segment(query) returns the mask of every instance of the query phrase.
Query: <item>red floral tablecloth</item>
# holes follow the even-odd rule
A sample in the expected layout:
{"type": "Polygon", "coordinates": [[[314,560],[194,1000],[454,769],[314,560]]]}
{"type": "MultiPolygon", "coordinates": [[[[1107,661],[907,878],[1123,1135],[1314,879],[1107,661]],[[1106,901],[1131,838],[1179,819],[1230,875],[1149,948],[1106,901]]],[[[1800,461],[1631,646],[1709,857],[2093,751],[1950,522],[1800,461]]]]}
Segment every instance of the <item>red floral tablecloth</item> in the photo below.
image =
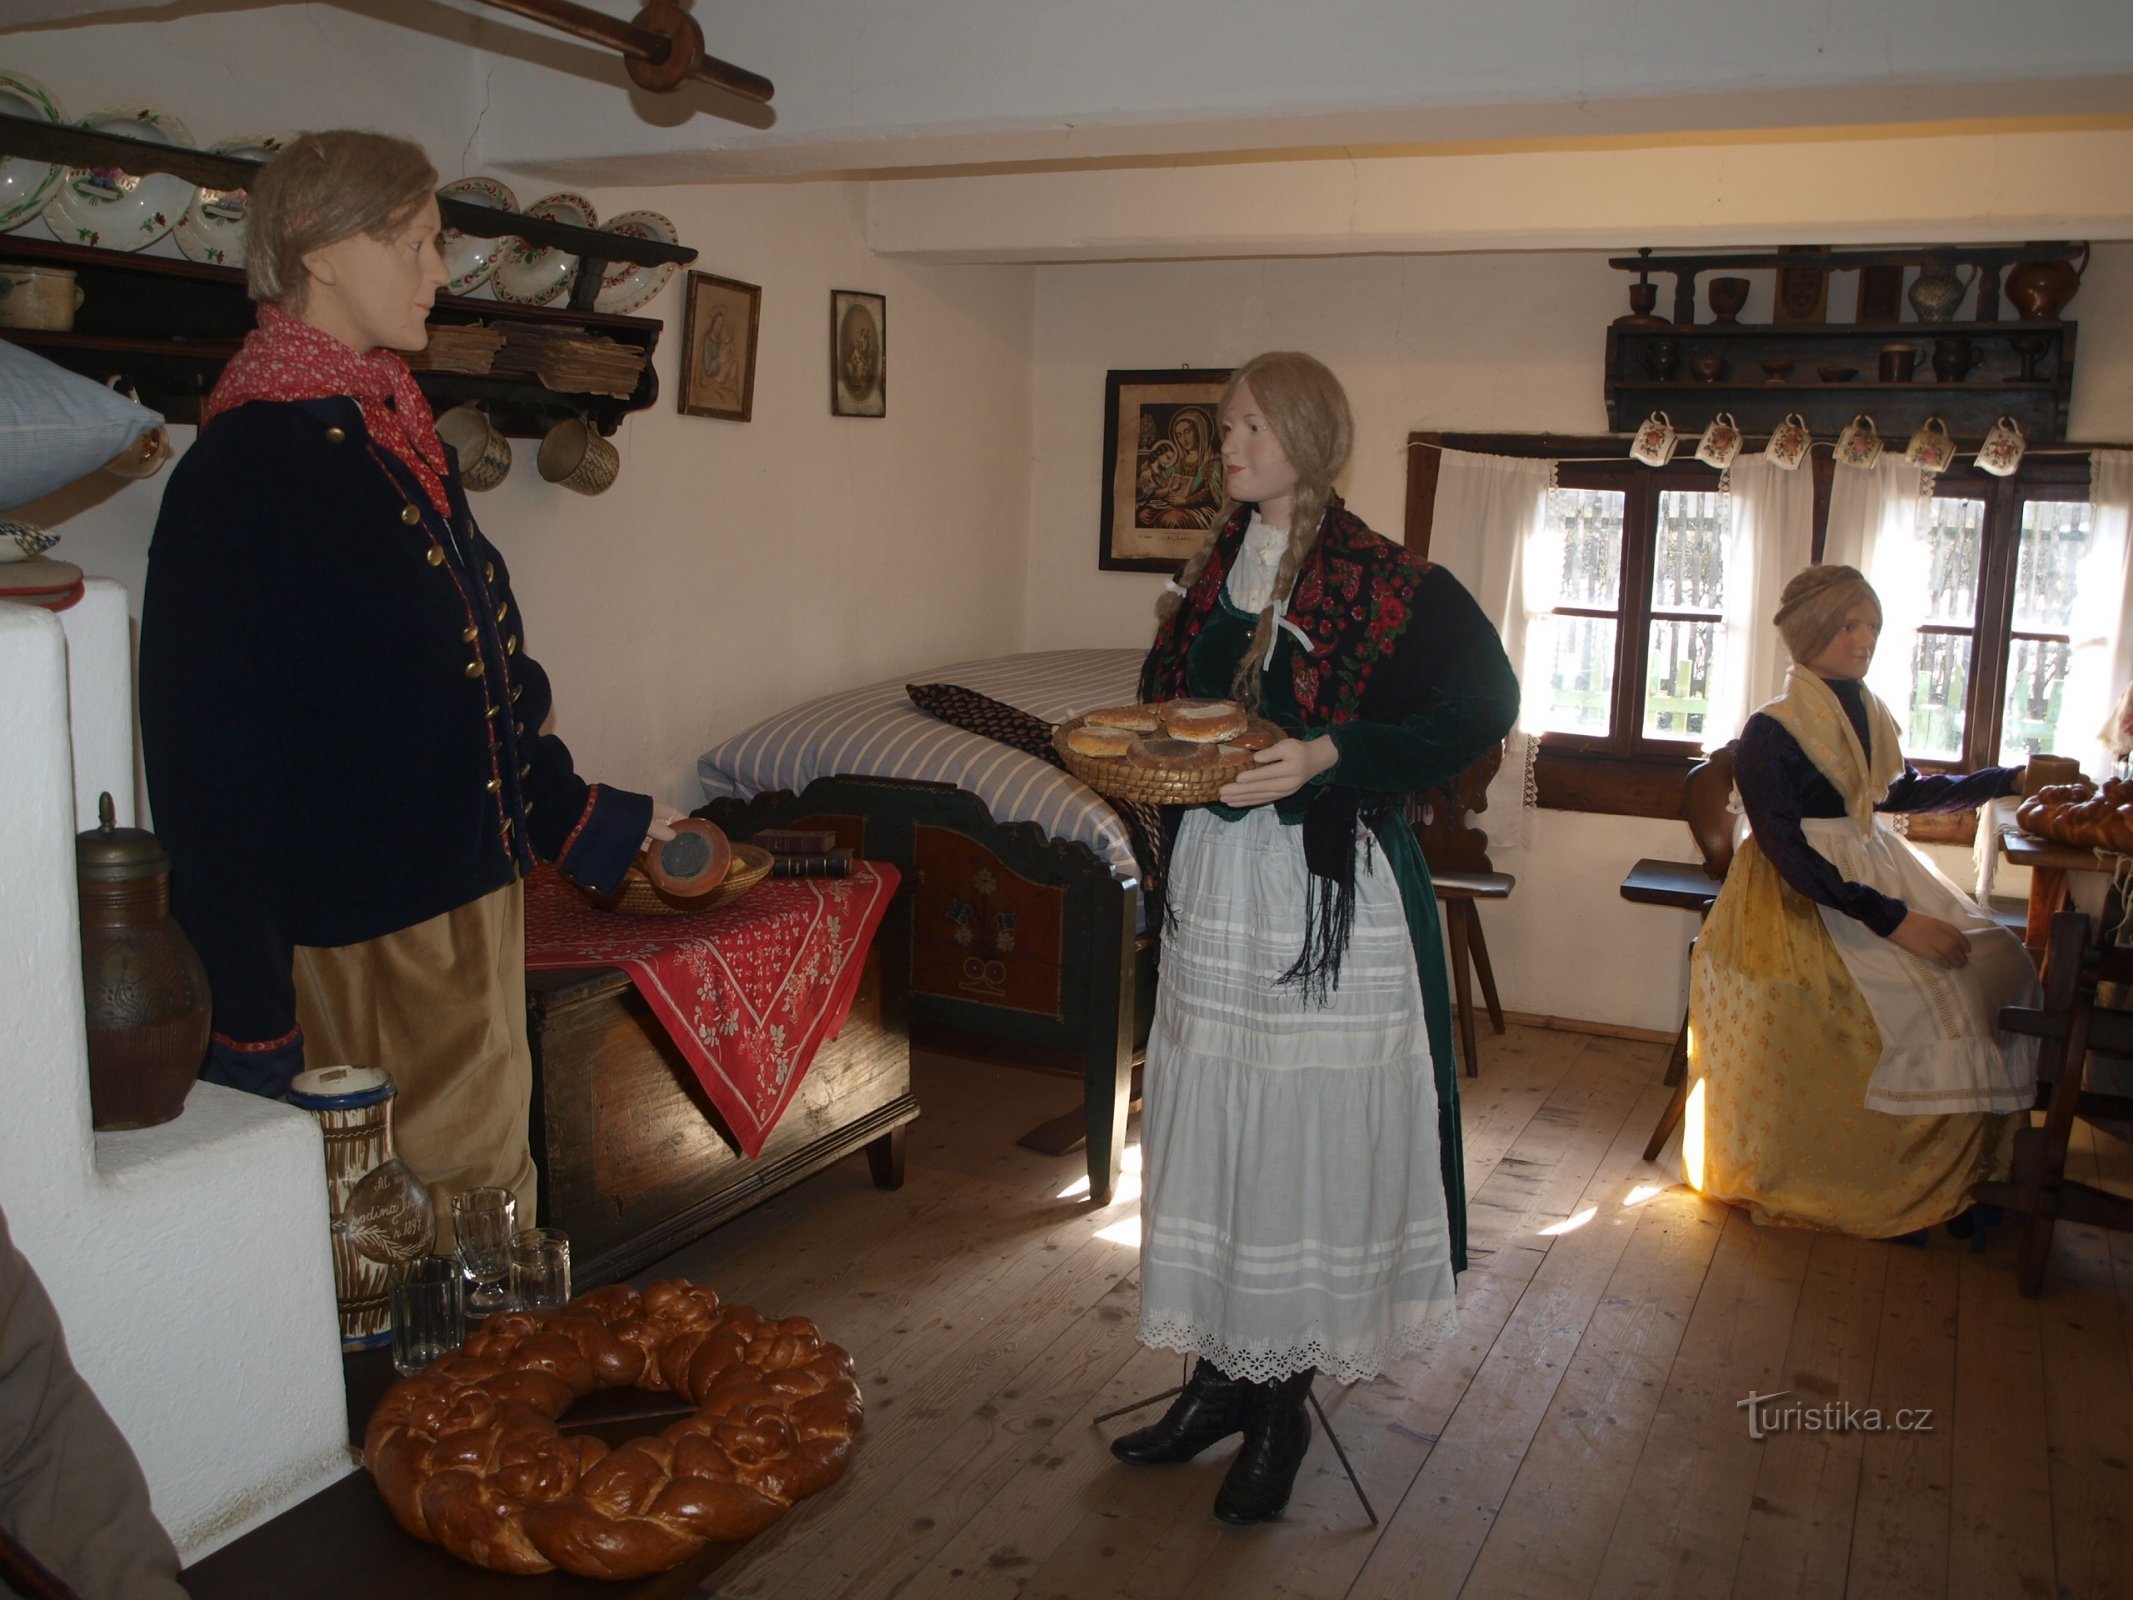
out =
{"type": "Polygon", "coordinates": [[[544,865],[527,880],[526,963],[530,970],[612,965],[627,972],[696,1075],[748,1158],[756,1156],[799,1085],[819,1046],[842,1027],[856,994],[869,944],[899,881],[896,868],[885,863],[859,862],[847,879],[768,879],[723,909],[653,918],[599,910],[544,865]]]}

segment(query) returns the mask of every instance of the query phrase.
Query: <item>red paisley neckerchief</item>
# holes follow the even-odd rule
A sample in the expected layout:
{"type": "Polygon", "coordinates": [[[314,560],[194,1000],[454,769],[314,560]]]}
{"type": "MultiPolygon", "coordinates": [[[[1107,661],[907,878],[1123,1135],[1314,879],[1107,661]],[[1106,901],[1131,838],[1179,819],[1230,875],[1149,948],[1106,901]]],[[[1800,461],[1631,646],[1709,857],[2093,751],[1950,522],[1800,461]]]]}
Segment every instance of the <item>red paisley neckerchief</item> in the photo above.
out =
{"type": "MultiPolygon", "coordinates": [[[[1285,616],[1313,642],[1291,656],[1291,687],[1304,723],[1313,728],[1342,724],[1356,718],[1377,663],[1404,633],[1412,615],[1414,595],[1429,565],[1371,530],[1330,495],[1317,538],[1300,567],[1285,616]]],[[[1144,687],[1148,698],[1173,698],[1188,695],[1187,659],[1192,641],[1215,608],[1241,544],[1251,507],[1240,507],[1220,535],[1214,553],[1168,623],[1159,632],[1148,662],[1144,687]]]]}
{"type": "Polygon", "coordinates": [[[447,461],[430,406],[417,388],[407,364],[394,352],[381,348],[360,355],[332,335],[271,305],[260,305],[257,326],[228,364],[200,413],[203,431],[219,414],[255,400],[290,402],[347,396],[358,402],[368,433],[412,471],[440,516],[452,514],[444,483],[447,461]]]}

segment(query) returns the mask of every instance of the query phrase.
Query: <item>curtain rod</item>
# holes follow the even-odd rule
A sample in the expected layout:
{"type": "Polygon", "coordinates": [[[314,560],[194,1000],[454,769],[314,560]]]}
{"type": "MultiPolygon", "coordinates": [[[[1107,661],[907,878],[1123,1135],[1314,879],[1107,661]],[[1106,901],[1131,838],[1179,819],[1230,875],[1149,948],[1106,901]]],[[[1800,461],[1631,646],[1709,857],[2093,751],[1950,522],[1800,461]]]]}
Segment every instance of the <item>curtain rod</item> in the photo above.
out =
{"type": "MultiPolygon", "coordinates": [[[[2133,450],[2133,444],[2115,443],[2065,443],[2056,445],[2026,445],[2022,459],[2044,456],[2064,456],[2087,455],[2100,450],[2133,450]]],[[[1603,463],[1634,459],[1627,454],[1627,444],[1635,435],[1623,435],[1624,449],[1618,453],[1606,455],[1537,455],[1512,458],[1551,461],[1563,464],[1603,463]]],[[[1431,439],[1409,438],[1407,448],[1433,448],[1441,451],[1458,448],[1431,439]]],[[[1743,432],[1742,453],[1746,454],[1751,443],[1758,442],[1767,443],[1768,436],[1749,435],[1743,432]]],[[[1811,439],[1809,450],[1834,450],[1835,440],[1811,439]]],[[[1975,454],[1973,448],[1958,448],[1958,454],[1975,454]]],[[[1677,430],[1677,438],[1689,437],[1688,430],[1677,430]]],[[[1885,447],[1894,436],[1883,436],[1885,447]]]]}

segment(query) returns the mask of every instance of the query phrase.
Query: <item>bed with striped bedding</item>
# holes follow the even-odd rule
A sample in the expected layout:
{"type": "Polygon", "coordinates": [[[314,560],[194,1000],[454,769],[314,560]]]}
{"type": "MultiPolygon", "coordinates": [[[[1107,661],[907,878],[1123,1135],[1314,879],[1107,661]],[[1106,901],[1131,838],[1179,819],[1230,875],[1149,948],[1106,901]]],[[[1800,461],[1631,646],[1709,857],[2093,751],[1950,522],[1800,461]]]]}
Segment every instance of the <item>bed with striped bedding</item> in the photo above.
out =
{"type": "Polygon", "coordinates": [[[1084,843],[1124,879],[1137,875],[1133,853],[1116,810],[1087,786],[1055,766],[989,738],[954,727],[913,707],[905,690],[908,683],[948,683],[971,689],[1057,724],[1091,709],[1134,701],[1143,651],[1128,649],[1037,652],[951,664],[804,702],[716,745],[701,755],[696,766],[706,801],[786,790],[799,793],[817,778],[851,774],[954,784],[978,797],[999,822],[1032,822],[1052,837],[1084,843]]]}

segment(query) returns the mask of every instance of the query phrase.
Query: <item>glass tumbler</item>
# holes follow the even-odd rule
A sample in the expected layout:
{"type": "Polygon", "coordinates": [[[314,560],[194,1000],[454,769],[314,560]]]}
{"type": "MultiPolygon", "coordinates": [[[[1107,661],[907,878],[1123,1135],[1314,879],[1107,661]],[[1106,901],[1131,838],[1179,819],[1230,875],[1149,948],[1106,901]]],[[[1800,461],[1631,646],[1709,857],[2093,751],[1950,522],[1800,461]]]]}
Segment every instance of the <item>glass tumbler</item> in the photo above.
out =
{"type": "Polygon", "coordinates": [[[405,1376],[413,1375],[462,1344],[465,1336],[463,1281],[459,1264],[449,1257],[425,1256],[393,1266],[388,1291],[391,1320],[391,1355],[396,1371],[405,1376]]]}
{"type": "Polygon", "coordinates": [[[551,1228],[520,1229],[513,1237],[510,1251],[512,1290],[518,1309],[528,1311],[561,1309],[571,1298],[570,1250],[567,1232],[551,1228]]]}

